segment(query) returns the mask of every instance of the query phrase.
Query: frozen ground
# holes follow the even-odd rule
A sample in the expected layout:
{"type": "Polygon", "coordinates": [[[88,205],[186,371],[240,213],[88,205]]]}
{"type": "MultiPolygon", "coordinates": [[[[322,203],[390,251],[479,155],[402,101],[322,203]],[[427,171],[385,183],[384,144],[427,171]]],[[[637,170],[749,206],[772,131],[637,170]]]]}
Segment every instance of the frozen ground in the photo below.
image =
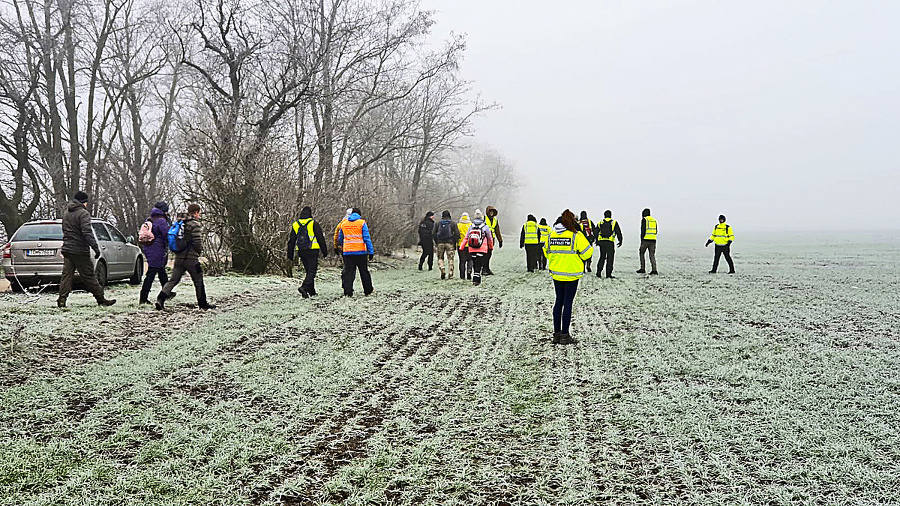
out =
{"type": "Polygon", "coordinates": [[[191,287],[183,285],[170,313],[135,307],[136,289],[122,284],[111,291],[121,302],[108,311],[96,308],[87,294],[74,295],[66,312],[55,309],[52,294],[33,299],[11,294],[0,295],[0,504],[584,504],[593,502],[668,504],[896,503],[900,483],[900,331],[899,243],[838,236],[790,244],[787,236],[742,237],[736,248],[738,276],[707,275],[712,251],[697,245],[660,243],[660,278],[638,277],[634,243],[619,251],[618,280],[586,279],[579,288],[572,331],[581,342],[571,347],[550,345],[552,289],[546,274],[524,274],[524,254],[509,246],[500,252],[494,275],[480,288],[413,270],[412,260],[398,261],[374,274],[377,295],[342,300],[336,270],[321,273],[317,300],[298,299],[295,280],[272,277],[210,279],[208,289],[220,308],[206,314],[190,307],[191,287]]]}

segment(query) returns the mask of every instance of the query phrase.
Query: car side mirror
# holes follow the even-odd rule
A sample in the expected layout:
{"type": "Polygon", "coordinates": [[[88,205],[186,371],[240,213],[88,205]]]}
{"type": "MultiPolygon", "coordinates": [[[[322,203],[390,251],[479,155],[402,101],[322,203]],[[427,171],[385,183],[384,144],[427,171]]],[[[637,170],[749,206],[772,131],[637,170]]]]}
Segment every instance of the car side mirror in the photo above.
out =
{"type": "Polygon", "coordinates": [[[129,235],[126,239],[126,241],[128,244],[135,245],[135,240],[134,236],[129,235]]]}

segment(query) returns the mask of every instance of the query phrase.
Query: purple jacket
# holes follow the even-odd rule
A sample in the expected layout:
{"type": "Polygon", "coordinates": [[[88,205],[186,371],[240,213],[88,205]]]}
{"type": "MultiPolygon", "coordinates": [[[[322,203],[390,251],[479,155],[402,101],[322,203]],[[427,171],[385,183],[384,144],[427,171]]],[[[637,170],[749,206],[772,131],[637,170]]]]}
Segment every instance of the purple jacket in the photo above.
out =
{"type": "Polygon", "coordinates": [[[154,208],[151,212],[151,219],[153,223],[152,231],[155,238],[151,244],[143,246],[143,251],[150,268],[165,268],[167,261],[167,237],[169,226],[164,213],[159,208],[154,208]]]}

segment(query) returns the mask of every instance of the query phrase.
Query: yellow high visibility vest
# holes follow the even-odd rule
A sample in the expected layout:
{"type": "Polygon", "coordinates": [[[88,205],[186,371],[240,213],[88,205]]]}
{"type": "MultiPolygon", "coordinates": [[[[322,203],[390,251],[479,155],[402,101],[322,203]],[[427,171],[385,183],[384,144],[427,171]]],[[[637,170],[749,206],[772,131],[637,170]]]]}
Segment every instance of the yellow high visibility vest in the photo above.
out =
{"type": "Polygon", "coordinates": [[[645,233],[643,237],[644,240],[656,240],[657,236],[657,222],[654,218],[650,216],[646,216],[644,219],[646,223],[645,233]]]}
{"type": "Polygon", "coordinates": [[[609,218],[605,218],[602,222],[597,224],[598,230],[600,229],[600,225],[608,221],[611,221],[611,227],[612,233],[610,237],[604,237],[600,236],[598,240],[605,240],[609,241],[614,242],[616,237],[615,230],[617,222],[613,219],[609,218]]]}
{"type": "Polygon", "coordinates": [[[313,230],[313,226],[314,220],[311,218],[304,220],[298,220],[293,223],[292,227],[295,234],[299,234],[300,228],[305,226],[306,232],[309,238],[311,245],[310,249],[315,250],[321,249],[313,230]]]}
{"type": "Polygon", "coordinates": [[[726,245],[730,242],[734,241],[733,229],[729,225],[720,223],[715,226],[712,234],[709,238],[717,245],[722,246],[726,245]]]}
{"type": "Polygon", "coordinates": [[[544,245],[544,253],[548,260],[548,269],[554,280],[563,281],[572,281],[580,279],[583,275],[585,267],[584,262],[590,259],[593,254],[593,248],[583,233],[566,230],[560,233],[554,228],[550,233],[547,241],[544,245]]]}
{"type": "Polygon", "coordinates": [[[467,223],[459,222],[457,225],[459,232],[459,240],[456,248],[461,248],[465,240],[466,235],[468,231],[471,226],[471,222],[467,223]]]}
{"type": "Polygon", "coordinates": [[[540,238],[542,243],[546,243],[550,233],[550,226],[548,225],[544,225],[538,224],[538,228],[540,231],[540,238]]]}
{"type": "Polygon", "coordinates": [[[524,235],[524,244],[539,244],[538,226],[536,222],[532,221],[527,221],[523,226],[525,234],[524,235]]]}
{"type": "Polygon", "coordinates": [[[486,223],[489,227],[493,236],[496,238],[496,231],[495,231],[498,221],[496,217],[489,217],[485,216],[485,221],[486,223]]]}

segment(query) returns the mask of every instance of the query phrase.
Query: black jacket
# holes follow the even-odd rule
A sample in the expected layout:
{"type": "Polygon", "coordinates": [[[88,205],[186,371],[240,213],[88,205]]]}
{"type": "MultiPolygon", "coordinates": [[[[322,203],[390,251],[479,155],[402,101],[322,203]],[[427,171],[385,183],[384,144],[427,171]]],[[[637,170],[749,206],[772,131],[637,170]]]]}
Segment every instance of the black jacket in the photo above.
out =
{"type": "MultiPolygon", "coordinates": [[[[323,258],[328,256],[327,245],[320,224],[314,220],[313,223],[313,233],[322,253],[323,258]]],[[[297,251],[297,232],[294,231],[292,222],[287,249],[287,255],[290,260],[294,260],[294,252],[297,251]]],[[[305,213],[301,213],[298,221],[312,218],[311,214],[305,213]]],[[[301,228],[302,232],[306,233],[305,229],[301,228]]],[[[307,249],[299,251],[312,251],[307,249]]]]}
{"type": "Polygon", "coordinates": [[[188,245],[186,249],[175,254],[175,259],[183,261],[186,260],[199,260],[203,250],[202,241],[203,243],[203,231],[201,223],[192,217],[188,217],[184,221],[183,225],[185,233],[185,239],[188,245]]]}
{"type": "Polygon", "coordinates": [[[91,225],[91,218],[90,214],[83,204],[74,200],[68,204],[67,210],[62,220],[63,240],[63,245],[60,252],[78,255],[89,255],[91,250],[99,255],[99,247],[91,225]]]}
{"type": "Polygon", "coordinates": [[[443,218],[436,222],[432,229],[432,234],[435,244],[443,243],[446,244],[459,244],[459,229],[455,221],[451,219],[447,219],[450,225],[451,237],[443,241],[438,238],[438,234],[440,227],[440,222],[447,218],[443,218]]]}
{"type": "Polygon", "coordinates": [[[424,218],[419,224],[418,229],[419,241],[419,245],[425,246],[433,241],[433,229],[435,223],[433,219],[429,218],[424,218]]]}

